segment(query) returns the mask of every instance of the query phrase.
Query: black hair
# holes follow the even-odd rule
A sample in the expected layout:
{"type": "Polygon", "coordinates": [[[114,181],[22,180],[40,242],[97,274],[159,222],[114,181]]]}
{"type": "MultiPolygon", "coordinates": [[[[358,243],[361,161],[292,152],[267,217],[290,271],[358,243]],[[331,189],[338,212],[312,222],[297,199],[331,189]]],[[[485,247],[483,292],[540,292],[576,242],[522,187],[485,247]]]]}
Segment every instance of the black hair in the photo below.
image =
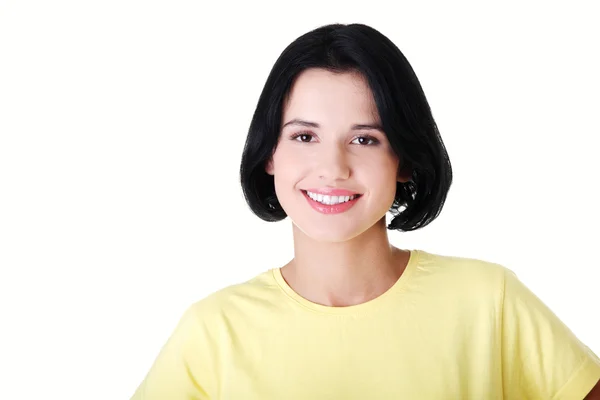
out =
{"type": "Polygon", "coordinates": [[[359,72],[364,76],[373,94],[383,129],[394,151],[400,159],[400,168],[412,174],[410,181],[397,183],[395,199],[390,209],[393,217],[387,229],[410,231],[426,226],[438,216],[442,209],[452,182],[452,170],[450,161],[419,80],[402,52],[385,36],[373,28],[363,24],[332,24],[317,28],[299,37],[284,49],[271,70],[258,101],[250,126],[241,160],[240,175],[243,193],[250,208],[257,216],[266,221],[278,221],[284,219],[287,215],[279,203],[275,194],[274,177],[266,172],[265,168],[275,149],[280,135],[284,103],[297,76],[304,70],[310,68],[322,68],[336,73],[359,72]]]}

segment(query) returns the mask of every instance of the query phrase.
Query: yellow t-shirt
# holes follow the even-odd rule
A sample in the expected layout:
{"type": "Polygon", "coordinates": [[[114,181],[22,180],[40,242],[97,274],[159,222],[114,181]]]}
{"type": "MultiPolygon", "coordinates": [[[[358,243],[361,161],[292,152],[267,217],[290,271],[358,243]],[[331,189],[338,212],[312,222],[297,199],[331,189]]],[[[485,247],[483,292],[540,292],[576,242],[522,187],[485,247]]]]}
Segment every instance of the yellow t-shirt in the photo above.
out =
{"type": "Polygon", "coordinates": [[[345,307],[331,307],[313,303],[295,293],[283,278],[279,268],[270,269],[246,282],[224,288],[191,305],[160,352],[132,399],[304,400],[337,399],[351,400],[420,399],[583,399],[600,378],[600,360],[508,269],[498,264],[472,259],[438,255],[420,250],[412,250],[409,262],[402,276],[386,293],[366,303],[345,307]]]}

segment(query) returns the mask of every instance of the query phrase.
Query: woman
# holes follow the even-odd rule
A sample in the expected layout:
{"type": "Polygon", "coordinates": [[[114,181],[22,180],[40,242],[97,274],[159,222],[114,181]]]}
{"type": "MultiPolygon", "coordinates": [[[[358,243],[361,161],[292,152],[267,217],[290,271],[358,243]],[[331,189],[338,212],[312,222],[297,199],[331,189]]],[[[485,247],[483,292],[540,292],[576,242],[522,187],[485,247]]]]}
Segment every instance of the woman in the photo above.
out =
{"type": "Polygon", "coordinates": [[[507,268],[491,262],[396,248],[388,241],[387,230],[411,231],[426,226],[439,215],[452,181],[451,165],[422,88],[407,60],[391,41],[369,26],[336,24],[318,28],[298,38],[283,51],[266,82],[251,123],[241,163],[241,179],[245,197],[253,212],[267,222],[291,217],[295,257],[284,266],[270,269],[246,282],[222,289],[190,306],[136,392],[133,399],[448,399],[599,399],[600,360],[507,268]],[[394,217],[386,228],[386,214],[389,210],[394,217]]]}

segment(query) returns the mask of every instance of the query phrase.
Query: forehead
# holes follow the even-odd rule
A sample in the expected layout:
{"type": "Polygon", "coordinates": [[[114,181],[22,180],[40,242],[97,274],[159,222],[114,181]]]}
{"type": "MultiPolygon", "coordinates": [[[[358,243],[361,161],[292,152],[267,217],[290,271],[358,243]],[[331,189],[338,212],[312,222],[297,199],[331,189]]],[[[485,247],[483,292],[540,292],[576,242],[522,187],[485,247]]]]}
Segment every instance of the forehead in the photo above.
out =
{"type": "Polygon", "coordinates": [[[318,120],[322,123],[341,121],[353,124],[357,120],[378,122],[378,116],[375,102],[371,91],[366,80],[361,74],[354,72],[335,73],[324,69],[313,68],[306,70],[299,74],[291,89],[290,94],[284,107],[284,120],[294,118],[310,118],[318,120]]]}

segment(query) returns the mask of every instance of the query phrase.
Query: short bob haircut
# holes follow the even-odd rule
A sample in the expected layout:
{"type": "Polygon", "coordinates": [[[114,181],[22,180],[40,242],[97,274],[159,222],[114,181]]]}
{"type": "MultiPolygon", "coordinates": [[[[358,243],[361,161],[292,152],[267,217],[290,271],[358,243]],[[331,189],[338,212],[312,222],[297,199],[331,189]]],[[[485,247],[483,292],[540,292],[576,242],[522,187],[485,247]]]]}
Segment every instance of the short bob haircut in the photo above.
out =
{"type": "Polygon", "coordinates": [[[273,176],[266,173],[266,163],[272,157],[280,136],[284,103],[297,76],[304,70],[310,68],[322,68],[336,73],[359,72],[365,77],[373,95],[384,131],[392,148],[401,161],[399,169],[408,168],[411,178],[407,183],[398,182],[394,201],[390,209],[393,218],[387,228],[391,230],[410,231],[426,226],[440,214],[452,181],[452,170],[449,158],[421,85],[411,66],[401,51],[385,36],[373,28],[363,24],[332,24],[317,28],[299,37],[284,50],[276,61],[263,88],[251,122],[241,160],[240,175],[242,189],[249,207],[257,216],[266,221],[279,221],[287,216],[276,197],[273,176]]]}

